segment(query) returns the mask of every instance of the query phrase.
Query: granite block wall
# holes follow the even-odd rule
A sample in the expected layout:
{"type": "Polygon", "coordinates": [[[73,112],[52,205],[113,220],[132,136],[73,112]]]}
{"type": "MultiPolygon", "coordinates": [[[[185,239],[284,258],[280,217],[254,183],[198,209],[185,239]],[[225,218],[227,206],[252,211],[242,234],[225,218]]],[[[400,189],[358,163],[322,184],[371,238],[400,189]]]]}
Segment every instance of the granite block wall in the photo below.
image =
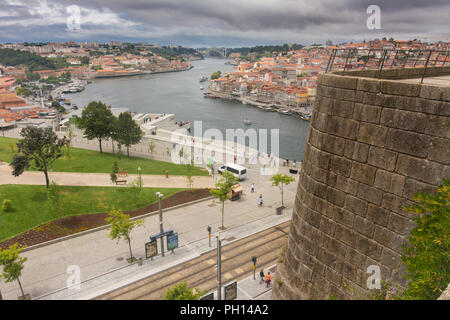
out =
{"type": "MultiPolygon", "coordinates": [[[[341,74],[322,74],[319,78],[316,102],[308,135],[289,234],[285,250],[279,261],[272,295],[272,299],[327,299],[333,296],[339,299],[363,299],[368,297],[367,278],[370,274],[366,273],[368,265],[380,266],[382,280],[390,280],[405,286],[404,271],[401,261],[402,247],[414,225],[411,214],[402,210],[403,205],[413,204],[413,195],[419,191],[434,192],[444,177],[450,178],[450,86],[439,86],[393,80],[369,78],[375,75],[372,71],[341,74]]],[[[390,78],[403,79],[422,73],[418,70],[406,70],[388,71],[383,75],[390,78]]],[[[434,75],[450,74],[449,67],[429,72],[434,75]]]]}

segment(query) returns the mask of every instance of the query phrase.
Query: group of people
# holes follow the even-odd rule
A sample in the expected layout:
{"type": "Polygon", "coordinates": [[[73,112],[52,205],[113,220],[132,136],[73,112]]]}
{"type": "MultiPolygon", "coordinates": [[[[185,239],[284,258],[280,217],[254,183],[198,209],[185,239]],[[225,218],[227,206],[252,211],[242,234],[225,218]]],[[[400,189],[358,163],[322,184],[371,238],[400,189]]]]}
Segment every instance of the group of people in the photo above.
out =
{"type": "MultiPolygon", "coordinates": [[[[287,160],[283,163],[284,166],[288,166],[289,168],[289,159],[285,159],[287,160]]],[[[294,159],[292,164],[294,168],[295,166],[296,168],[296,160],[294,159]]]]}
{"type": "Polygon", "coordinates": [[[270,272],[269,270],[266,276],[264,273],[264,271],[262,268],[260,272],[260,278],[262,282],[263,280],[266,284],[266,287],[268,287],[271,281],[271,277],[270,272]]]}

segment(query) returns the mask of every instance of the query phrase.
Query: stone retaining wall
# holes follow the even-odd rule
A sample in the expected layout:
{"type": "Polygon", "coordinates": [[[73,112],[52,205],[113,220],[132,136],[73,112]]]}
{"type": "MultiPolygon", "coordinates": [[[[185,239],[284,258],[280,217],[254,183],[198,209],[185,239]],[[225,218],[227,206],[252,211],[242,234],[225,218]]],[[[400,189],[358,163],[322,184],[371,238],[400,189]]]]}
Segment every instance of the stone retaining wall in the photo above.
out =
{"type": "MultiPolygon", "coordinates": [[[[380,79],[371,79],[373,71],[351,73],[360,77],[336,74],[322,74],[319,78],[316,102],[305,150],[288,240],[277,267],[277,274],[272,295],[273,299],[360,299],[368,297],[366,268],[372,264],[380,267],[382,280],[390,280],[405,286],[404,269],[401,263],[402,245],[407,242],[409,232],[414,225],[411,214],[402,210],[403,205],[410,205],[414,194],[421,190],[435,192],[442,179],[450,177],[450,86],[425,85],[380,79]]],[[[404,70],[386,70],[384,77],[410,78],[422,73],[419,68],[414,71],[404,70]]],[[[450,74],[450,68],[438,68],[429,74],[450,74]]]]}

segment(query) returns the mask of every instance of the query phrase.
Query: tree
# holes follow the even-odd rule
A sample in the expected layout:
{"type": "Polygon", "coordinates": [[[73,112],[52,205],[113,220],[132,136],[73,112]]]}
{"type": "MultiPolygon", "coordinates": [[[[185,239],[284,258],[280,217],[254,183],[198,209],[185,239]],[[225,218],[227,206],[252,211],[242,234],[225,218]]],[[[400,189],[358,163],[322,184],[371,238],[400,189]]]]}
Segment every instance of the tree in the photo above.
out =
{"type": "Polygon", "coordinates": [[[177,284],[170,288],[168,288],[164,296],[163,300],[197,300],[203,295],[208,291],[206,291],[200,292],[198,288],[196,288],[192,289],[187,286],[187,283],[185,279],[177,284]]]}
{"type": "Polygon", "coordinates": [[[137,196],[142,190],[143,185],[143,181],[141,176],[140,176],[135,180],[128,184],[128,190],[132,193],[134,201],[134,204],[137,205],[137,196]]]}
{"type": "MultiPolygon", "coordinates": [[[[118,126],[118,121],[117,117],[114,116],[111,125],[111,132],[110,137],[112,145],[112,150],[114,155],[115,151],[115,147],[114,142],[118,143],[119,152],[121,150],[121,146],[118,142],[119,137],[118,126]]],[[[119,156],[120,158],[120,153],[119,156]]]]}
{"type": "Polygon", "coordinates": [[[149,152],[152,156],[155,150],[156,145],[155,144],[153,141],[150,141],[149,146],[149,152]]]}
{"type": "Polygon", "coordinates": [[[237,183],[238,179],[231,173],[227,171],[226,171],[222,174],[222,178],[215,184],[216,188],[210,190],[210,193],[216,198],[220,201],[222,202],[222,224],[221,229],[224,229],[224,209],[225,201],[229,198],[228,194],[230,191],[232,186],[233,186],[237,183]]]}
{"type": "Polygon", "coordinates": [[[21,86],[19,86],[15,88],[15,91],[17,95],[22,96],[28,97],[29,96],[33,93],[28,89],[21,86]]]}
{"type": "Polygon", "coordinates": [[[288,175],[277,174],[273,176],[272,176],[270,180],[271,182],[272,180],[272,186],[276,186],[281,190],[282,202],[282,206],[284,206],[284,191],[283,189],[284,185],[289,185],[290,183],[295,181],[296,180],[292,177],[288,175]]]}
{"type": "Polygon", "coordinates": [[[144,222],[144,219],[136,220],[132,220],[129,215],[122,212],[119,210],[113,209],[109,214],[108,218],[104,219],[108,222],[107,223],[111,224],[110,229],[109,227],[110,232],[108,236],[112,239],[118,242],[122,239],[128,243],[130,253],[130,257],[129,262],[133,262],[133,258],[131,246],[131,234],[132,230],[136,227],[142,226],[144,222]]]}
{"type": "Polygon", "coordinates": [[[85,57],[81,57],[80,60],[81,64],[84,65],[88,65],[89,63],[89,57],[87,56],[83,56],[85,57]]]}
{"type": "Polygon", "coordinates": [[[68,130],[68,135],[66,147],[66,158],[69,160],[73,159],[72,158],[71,153],[72,141],[75,136],[75,134],[71,125],[69,125],[68,130]]]}
{"type": "Polygon", "coordinates": [[[405,253],[401,258],[406,267],[406,277],[408,280],[408,287],[404,292],[402,298],[409,299],[426,300],[437,299],[446,288],[450,281],[450,236],[449,232],[450,228],[450,179],[444,179],[442,184],[438,188],[437,193],[433,195],[420,192],[414,196],[414,200],[419,203],[412,206],[405,206],[403,209],[416,215],[414,219],[416,226],[411,230],[409,238],[409,244],[403,247],[405,253]]]}
{"type": "Polygon", "coordinates": [[[112,170],[110,174],[110,179],[114,185],[115,181],[116,182],[118,177],[117,174],[119,171],[119,166],[118,161],[114,161],[113,163],[112,170]]]}
{"type": "Polygon", "coordinates": [[[218,79],[221,75],[221,71],[219,70],[213,73],[212,74],[210,78],[212,80],[218,79]]]}
{"type": "Polygon", "coordinates": [[[58,102],[57,101],[53,101],[51,105],[51,108],[53,108],[61,112],[65,112],[66,109],[58,102]]]}
{"type": "Polygon", "coordinates": [[[0,278],[5,279],[6,284],[7,283],[17,280],[23,297],[25,295],[21,283],[19,278],[20,278],[22,271],[24,267],[24,262],[28,259],[25,257],[20,257],[19,255],[23,248],[18,246],[18,243],[16,243],[3,250],[0,247],[0,264],[3,268],[3,272],[0,276],[0,278]]]}
{"type": "Polygon", "coordinates": [[[52,166],[55,160],[59,158],[63,155],[63,147],[68,144],[66,138],[59,139],[54,132],[34,127],[29,126],[23,128],[20,134],[23,138],[17,143],[18,151],[20,153],[14,155],[11,165],[14,168],[12,173],[15,177],[20,175],[33,163],[36,168],[44,173],[47,189],[49,185],[48,168],[52,166]]]}
{"type": "Polygon", "coordinates": [[[129,158],[129,147],[140,142],[143,136],[143,133],[140,127],[132,118],[131,114],[128,112],[124,112],[119,115],[117,122],[117,139],[120,144],[126,146],[127,150],[127,154],[129,158]]]}
{"type": "Polygon", "coordinates": [[[186,165],[186,176],[187,184],[188,188],[192,191],[193,183],[193,172],[195,167],[194,164],[193,160],[191,160],[191,162],[187,164],[186,165]]]}
{"type": "Polygon", "coordinates": [[[84,130],[84,137],[90,140],[97,139],[99,143],[100,153],[102,153],[102,141],[111,137],[111,133],[113,129],[112,125],[114,122],[114,117],[110,109],[105,104],[100,101],[91,101],[87,107],[83,109],[81,118],[77,118],[77,125],[80,129],[84,130]]]}

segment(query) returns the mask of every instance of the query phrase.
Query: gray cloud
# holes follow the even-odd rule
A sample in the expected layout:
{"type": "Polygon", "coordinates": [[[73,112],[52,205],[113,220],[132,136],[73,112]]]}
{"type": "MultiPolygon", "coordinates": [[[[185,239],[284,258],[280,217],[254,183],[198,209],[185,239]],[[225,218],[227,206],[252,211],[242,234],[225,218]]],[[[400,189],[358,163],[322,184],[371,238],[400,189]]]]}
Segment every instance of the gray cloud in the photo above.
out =
{"type": "Polygon", "coordinates": [[[386,36],[405,39],[418,38],[429,41],[438,40],[449,40],[450,36],[449,20],[450,4],[449,0],[398,0],[394,1],[352,0],[186,0],[77,0],[0,0],[0,41],[51,40],[71,39],[76,40],[110,40],[145,41],[165,43],[177,43],[185,45],[232,45],[293,42],[303,43],[322,42],[327,39],[338,40],[360,40],[386,36]],[[74,4],[80,6],[82,29],[76,33],[68,33],[65,24],[67,18],[66,7],[74,4]],[[381,7],[381,30],[368,30],[366,26],[367,8],[371,3],[381,7]]]}

